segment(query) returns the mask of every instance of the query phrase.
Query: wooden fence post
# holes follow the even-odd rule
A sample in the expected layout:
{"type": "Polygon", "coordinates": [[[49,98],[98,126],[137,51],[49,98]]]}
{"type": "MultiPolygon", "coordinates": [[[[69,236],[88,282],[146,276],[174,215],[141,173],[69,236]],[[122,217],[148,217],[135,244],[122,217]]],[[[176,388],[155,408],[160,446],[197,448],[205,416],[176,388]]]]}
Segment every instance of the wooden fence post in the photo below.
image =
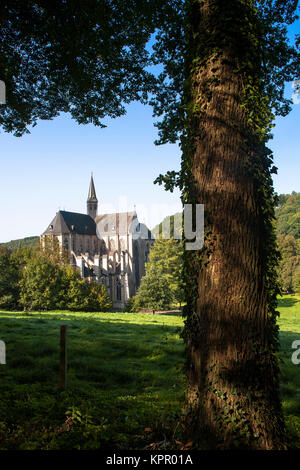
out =
{"type": "Polygon", "coordinates": [[[67,386],[67,325],[61,325],[60,328],[60,387],[62,390],[66,390],[67,386]]]}

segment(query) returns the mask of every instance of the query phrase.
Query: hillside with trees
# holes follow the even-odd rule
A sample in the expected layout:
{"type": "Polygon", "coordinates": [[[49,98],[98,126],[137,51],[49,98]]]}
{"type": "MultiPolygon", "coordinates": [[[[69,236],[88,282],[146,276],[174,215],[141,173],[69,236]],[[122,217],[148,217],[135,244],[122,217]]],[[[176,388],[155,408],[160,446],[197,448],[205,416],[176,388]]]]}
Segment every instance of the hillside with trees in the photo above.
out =
{"type": "Polygon", "coordinates": [[[0,247],[1,246],[10,250],[20,248],[28,247],[32,247],[36,245],[39,241],[39,237],[37,236],[32,236],[30,237],[26,237],[22,239],[11,240],[11,241],[4,243],[0,243],[0,247]]]}
{"type": "Polygon", "coordinates": [[[284,236],[289,235],[293,237],[298,240],[300,239],[300,193],[292,192],[292,194],[285,195],[283,194],[279,196],[279,204],[275,211],[277,221],[276,226],[277,233],[284,236]]]}
{"type": "Polygon", "coordinates": [[[281,257],[278,271],[279,277],[283,292],[300,292],[300,193],[292,192],[292,195],[286,194],[279,195],[279,204],[275,211],[276,219],[277,244],[281,257]]]}

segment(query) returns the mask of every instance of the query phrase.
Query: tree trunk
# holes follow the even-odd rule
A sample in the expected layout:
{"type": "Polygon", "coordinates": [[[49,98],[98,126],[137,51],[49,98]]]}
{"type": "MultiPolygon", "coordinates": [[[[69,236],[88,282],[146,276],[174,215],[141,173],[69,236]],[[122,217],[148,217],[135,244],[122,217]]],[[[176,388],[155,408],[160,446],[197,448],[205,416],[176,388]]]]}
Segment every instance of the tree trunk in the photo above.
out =
{"type": "Polygon", "coordinates": [[[277,332],[275,322],[276,313],[272,312],[276,290],[272,294],[268,283],[274,278],[270,266],[274,250],[267,251],[268,245],[274,247],[274,236],[270,219],[272,188],[268,158],[264,142],[252,126],[247,107],[243,105],[249,83],[259,83],[258,77],[260,62],[257,48],[249,34],[249,23],[255,36],[255,15],[251,1],[195,0],[190,2],[190,43],[188,49],[192,51],[188,64],[189,92],[187,102],[189,148],[193,147],[189,157],[185,154],[184,164],[190,167],[194,203],[204,203],[206,238],[200,261],[198,253],[187,252],[188,269],[195,273],[190,276],[190,286],[196,279],[197,289],[188,299],[185,338],[187,347],[189,388],[186,418],[186,432],[189,438],[209,448],[279,449],[283,447],[284,428],[278,389],[278,365],[276,356],[277,332]],[[269,198],[269,213],[264,210],[264,197],[269,198]],[[252,62],[246,73],[243,64],[245,60],[252,62]],[[257,177],[258,173],[263,175],[264,183],[257,177]]]}

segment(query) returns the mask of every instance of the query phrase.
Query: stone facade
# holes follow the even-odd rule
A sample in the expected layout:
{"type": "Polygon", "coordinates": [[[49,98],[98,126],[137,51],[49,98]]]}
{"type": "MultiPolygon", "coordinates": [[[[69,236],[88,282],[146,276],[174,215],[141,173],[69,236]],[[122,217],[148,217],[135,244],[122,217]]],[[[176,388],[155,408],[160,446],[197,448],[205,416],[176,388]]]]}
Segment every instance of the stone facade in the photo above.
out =
{"type": "Polygon", "coordinates": [[[46,237],[57,238],[60,246],[65,248],[70,260],[70,264],[79,271],[82,277],[105,285],[113,303],[113,309],[122,310],[130,297],[134,296],[140,283],[141,278],[145,273],[145,263],[148,259],[149,250],[152,243],[151,233],[145,225],[139,222],[135,211],[129,212],[97,215],[98,202],[92,176],[90,185],[87,203],[87,214],[82,214],[71,212],[59,211],[41,237],[41,243],[45,243],[46,237]]]}

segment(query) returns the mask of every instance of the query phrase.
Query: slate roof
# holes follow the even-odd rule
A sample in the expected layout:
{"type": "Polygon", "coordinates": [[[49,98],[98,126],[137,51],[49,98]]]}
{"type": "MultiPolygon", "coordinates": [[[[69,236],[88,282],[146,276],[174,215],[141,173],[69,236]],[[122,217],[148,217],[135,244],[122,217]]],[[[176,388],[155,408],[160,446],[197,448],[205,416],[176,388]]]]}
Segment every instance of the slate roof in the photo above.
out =
{"type": "Polygon", "coordinates": [[[59,211],[54,218],[42,235],[55,235],[75,233],[79,234],[92,235],[96,235],[96,224],[94,220],[88,215],[79,213],[63,211],[59,211]]]}

